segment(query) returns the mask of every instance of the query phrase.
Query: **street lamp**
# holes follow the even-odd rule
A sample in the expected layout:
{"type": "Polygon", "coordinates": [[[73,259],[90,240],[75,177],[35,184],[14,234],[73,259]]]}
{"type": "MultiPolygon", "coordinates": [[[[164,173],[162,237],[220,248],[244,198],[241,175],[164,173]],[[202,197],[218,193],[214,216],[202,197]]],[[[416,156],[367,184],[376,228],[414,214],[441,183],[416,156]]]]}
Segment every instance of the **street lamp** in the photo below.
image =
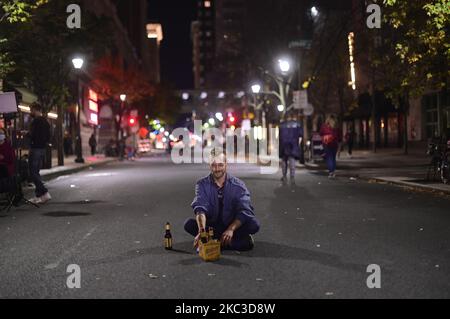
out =
{"type": "Polygon", "coordinates": [[[71,60],[73,61],[72,62],[75,69],[79,70],[83,67],[84,61],[82,58],[75,58],[71,60]]]}
{"type": "Polygon", "coordinates": [[[261,110],[261,116],[258,120],[258,124],[261,125],[261,123],[264,127],[264,117],[265,119],[264,109],[261,109],[263,103],[258,103],[258,96],[261,92],[261,85],[257,83],[256,83],[251,86],[254,101],[253,106],[256,112],[261,110]]]}
{"type": "Polygon", "coordinates": [[[311,16],[315,18],[316,17],[317,17],[319,13],[318,9],[314,6],[311,8],[311,16]]]}
{"type": "Polygon", "coordinates": [[[76,156],[77,156],[75,160],[76,163],[83,163],[85,162],[82,155],[82,149],[81,132],[80,113],[81,115],[82,101],[80,91],[80,84],[79,77],[80,77],[79,73],[82,68],[84,64],[84,60],[82,58],[78,57],[73,59],[72,58],[72,63],[76,71],[77,77],[77,127],[76,150],[76,156]]]}
{"type": "Polygon", "coordinates": [[[280,112],[284,112],[285,108],[285,106],[281,104],[277,106],[278,111],[280,112]]]}
{"type": "Polygon", "coordinates": [[[125,103],[127,96],[126,94],[122,94],[118,97],[120,97],[121,103],[119,115],[119,136],[118,141],[122,140],[124,134],[123,133],[122,124],[122,120],[125,109],[125,103]]]}
{"type": "Polygon", "coordinates": [[[261,90],[261,86],[258,84],[253,84],[251,88],[253,93],[255,94],[259,94],[261,90]]]}
{"type": "Polygon", "coordinates": [[[290,64],[289,61],[288,61],[284,59],[279,59],[278,61],[280,70],[284,73],[285,73],[289,72],[290,68],[290,64]]]}
{"type": "Polygon", "coordinates": [[[221,122],[223,122],[224,118],[223,119],[223,114],[219,112],[218,111],[215,115],[216,118],[221,122]]]}

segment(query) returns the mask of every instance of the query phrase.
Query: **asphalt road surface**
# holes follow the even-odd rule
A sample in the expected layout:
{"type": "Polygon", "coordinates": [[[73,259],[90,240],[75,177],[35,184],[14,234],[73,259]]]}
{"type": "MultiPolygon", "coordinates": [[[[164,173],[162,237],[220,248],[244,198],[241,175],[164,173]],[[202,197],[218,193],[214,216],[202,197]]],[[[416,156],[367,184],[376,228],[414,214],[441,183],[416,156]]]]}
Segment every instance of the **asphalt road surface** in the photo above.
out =
{"type": "Polygon", "coordinates": [[[342,177],[330,181],[322,172],[302,170],[297,173],[297,186],[281,186],[280,175],[262,175],[256,165],[232,165],[229,171],[244,181],[251,192],[256,214],[262,224],[261,231],[255,237],[255,250],[243,253],[227,251],[217,263],[203,263],[192,249],[192,238],[182,230],[185,219],[194,216],[189,206],[193,198],[195,181],[209,173],[206,165],[173,165],[169,158],[149,157],[133,162],[114,163],[68,176],[62,176],[47,183],[54,200],[39,209],[27,206],[0,213],[0,298],[275,298],[450,298],[450,199],[429,194],[409,192],[394,186],[369,183],[342,177]],[[79,265],[81,288],[68,289],[68,265],[79,265]],[[368,289],[368,266],[373,264],[380,266],[380,288],[368,289]],[[163,245],[165,222],[171,222],[175,251],[166,252],[163,245]]]}

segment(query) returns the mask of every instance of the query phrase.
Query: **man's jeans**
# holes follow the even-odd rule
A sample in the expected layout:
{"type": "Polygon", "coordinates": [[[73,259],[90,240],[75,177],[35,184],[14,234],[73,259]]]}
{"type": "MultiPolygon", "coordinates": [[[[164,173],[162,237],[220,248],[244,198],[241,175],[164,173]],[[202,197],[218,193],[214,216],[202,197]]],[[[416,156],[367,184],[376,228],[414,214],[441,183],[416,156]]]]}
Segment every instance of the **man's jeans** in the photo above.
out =
{"type": "Polygon", "coordinates": [[[44,149],[31,149],[30,152],[29,161],[30,173],[32,181],[36,187],[35,191],[36,197],[40,197],[44,195],[48,192],[43,183],[39,172],[44,161],[46,150],[44,149]]]}
{"type": "Polygon", "coordinates": [[[287,176],[288,168],[289,166],[290,176],[292,178],[296,177],[295,176],[296,166],[296,159],[293,157],[287,157],[289,158],[282,159],[282,171],[283,177],[285,177],[287,176]]]}
{"type": "Polygon", "coordinates": [[[325,152],[325,157],[328,169],[330,173],[334,173],[336,169],[336,162],[337,148],[330,147],[326,147],[324,148],[325,152]]]}
{"type": "MultiPolygon", "coordinates": [[[[248,235],[254,235],[259,231],[260,227],[259,223],[256,219],[252,219],[243,225],[235,232],[232,240],[230,249],[240,251],[245,249],[248,244],[248,235]]],[[[194,237],[198,235],[199,231],[196,219],[191,218],[185,221],[184,230],[194,237]]],[[[206,227],[206,232],[210,226],[214,229],[214,239],[220,239],[223,233],[228,228],[223,225],[218,224],[214,225],[207,222],[206,227]]]]}

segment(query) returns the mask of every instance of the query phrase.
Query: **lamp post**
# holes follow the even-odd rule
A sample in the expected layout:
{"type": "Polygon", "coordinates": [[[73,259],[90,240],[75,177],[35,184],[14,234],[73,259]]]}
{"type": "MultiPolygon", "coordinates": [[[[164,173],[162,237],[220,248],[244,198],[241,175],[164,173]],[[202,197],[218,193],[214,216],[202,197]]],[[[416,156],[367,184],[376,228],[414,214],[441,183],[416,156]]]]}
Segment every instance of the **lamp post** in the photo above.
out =
{"type": "Polygon", "coordinates": [[[125,94],[121,94],[120,97],[121,102],[121,106],[119,114],[120,114],[119,119],[119,128],[120,126],[119,135],[119,140],[122,140],[124,135],[123,132],[122,123],[123,117],[125,110],[125,104],[127,97],[127,95],[125,94]]]}
{"type": "Polygon", "coordinates": [[[81,129],[80,117],[82,105],[82,101],[80,93],[80,82],[79,77],[80,77],[79,73],[82,68],[84,64],[84,60],[81,58],[74,58],[72,61],[74,67],[76,71],[77,79],[77,129],[76,146],[75,144],[76,150],[76,156],[77,156],[75,160],[76,163],[83,163],[86,161],[83,159],[82,152],[81,129]]]}
{"type": "MultiPolygon", "coordinates": [[[[251,88],[253,95],[254,103],[253,105],[255,109],[255,111],[259,111],[263,104],[262,103],[258,104],[258,95],[260,94],[261,90],[261,85],[259,84],[253,84],[251,87],[251,88]]],[[[265,115],[264,114],[264,110],[262,110],[262,113],[258,124],[260,124],[264,126],[265,123],[264,122],[265,115]]]]}

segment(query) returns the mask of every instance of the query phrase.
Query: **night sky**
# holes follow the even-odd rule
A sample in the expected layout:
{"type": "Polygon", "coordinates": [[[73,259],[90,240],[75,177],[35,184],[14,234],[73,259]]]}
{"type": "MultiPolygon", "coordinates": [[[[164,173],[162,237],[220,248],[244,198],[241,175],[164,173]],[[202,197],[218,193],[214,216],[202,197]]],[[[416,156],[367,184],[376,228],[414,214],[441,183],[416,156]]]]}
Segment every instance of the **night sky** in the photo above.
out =
{"type": "Polygon", "coordinates": [[[157,21],[162,24],[164,39],[161,45],[161,76],[162,82],[172,84],[178,89],[191,89],[194,85],[192,67],[192,44],[190,34],[190,30],[191,22],[196,19],[196,0],[174,0],[170,1],[164,0],[148,0],[149,6],[149,19],[157,21]]]}

